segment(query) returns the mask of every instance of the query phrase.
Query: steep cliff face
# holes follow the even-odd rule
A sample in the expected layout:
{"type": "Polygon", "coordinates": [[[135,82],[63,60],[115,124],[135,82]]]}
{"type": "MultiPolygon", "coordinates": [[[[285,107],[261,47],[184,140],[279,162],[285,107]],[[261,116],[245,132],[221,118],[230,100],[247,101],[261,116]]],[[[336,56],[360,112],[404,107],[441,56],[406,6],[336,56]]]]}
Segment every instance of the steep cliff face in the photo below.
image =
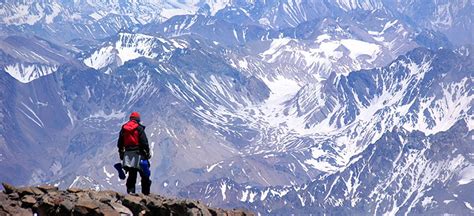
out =
{"type": "Polygon", "coordinates": [[[17,188],[9,184],[3,183],[4,190],[0,195],[0,215],[30,215],[34,214],[43,215],[206,215],[239,216],[254,215],[253,213],[243,210],[225,210],[217,208],[211,208],[198,201],[172,199],[153,194],[148,196],[142,195],[126,195],[118,193],[114,191],[104,191],[84,190],[75,188],[71,188],[66,191],[60,190],[56,187],[52,186],[24,187],[17,188]]]}

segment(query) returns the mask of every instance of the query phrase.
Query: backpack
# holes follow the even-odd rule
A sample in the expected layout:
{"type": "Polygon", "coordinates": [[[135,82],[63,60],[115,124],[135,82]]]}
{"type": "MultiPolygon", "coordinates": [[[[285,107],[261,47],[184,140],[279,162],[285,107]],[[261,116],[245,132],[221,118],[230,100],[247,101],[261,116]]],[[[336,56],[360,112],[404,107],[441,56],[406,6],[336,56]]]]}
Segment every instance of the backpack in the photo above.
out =
{"type": "Polygon", "coordinates": [[[139,145],[139,133],[137,129],[139,125],[136,121],[132,120],[126,123],[122,126],[124,146],[127,147],[138,147],[139,145]]]}

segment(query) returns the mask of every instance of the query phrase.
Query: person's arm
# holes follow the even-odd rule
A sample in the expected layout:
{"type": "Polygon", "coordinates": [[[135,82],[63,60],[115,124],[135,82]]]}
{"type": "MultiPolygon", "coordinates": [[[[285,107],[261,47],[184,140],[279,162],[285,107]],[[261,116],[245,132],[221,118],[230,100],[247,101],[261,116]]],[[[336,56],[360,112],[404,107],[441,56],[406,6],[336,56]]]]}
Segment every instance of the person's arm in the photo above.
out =
{"type": "Polygon", "coordinates": [[[145,131],[145,126],[140,125],[138,128],[139,136],[139,142],[140,148],[142,151],[146,159],[150,159],[151,157],[150,150],[147,137],[145,131]]]}
{"type": "Polygon", "coordinates": [[[120,160],[123,160],[124,152],[125,148],[124,150],[123,135],[123,129],[121,129],[119,134],[119,138],[117,142],[118,151],[120,160]]]}

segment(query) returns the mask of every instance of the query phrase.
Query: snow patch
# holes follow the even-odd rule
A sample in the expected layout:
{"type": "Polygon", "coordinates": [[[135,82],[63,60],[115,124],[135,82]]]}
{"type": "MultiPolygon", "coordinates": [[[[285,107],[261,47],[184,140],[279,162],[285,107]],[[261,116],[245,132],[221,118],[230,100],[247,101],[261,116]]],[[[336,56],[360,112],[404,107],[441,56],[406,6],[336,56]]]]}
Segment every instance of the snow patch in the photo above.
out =
{"type": "Polygon", "coordinates": [[[332,37],[328,34],[323,34],[319,35],[316,39],[316,42],[319,43],[323,42],[324,41],[330,40],[331,38],[332,37]]]}
{"type": "Polygon", "coordinates": [[[261,193],[263,194],[261,195],[260,200],[263,201],[265,200],[270,190],[271,189],[267,189],[261,193]]]}
{"type": "Polygon", "coordinates": [[[101,118],[107,121],[110,120],[118,119],[122,119],[125,118],[126,114],[125,112],[124,112],[113,110],[108,114],[106,114],[103,110],[99,110],[99,111],[89,116],[88,118],[101,118]]]}
{"type": "Polygon", "coordinates": [[[270,192],[273,196],[278,195],[276,196],[282,197],[286,195],[290,190],[287,188],[279,190],[270,190],[270,192]]]}
{"type": "Polygon", "coordinates": [[[15,63],[15,64],[4,66],[4,70],[14,78],[19,81],[23,83],[28,83],[43,76],[45,76],[53,73],[57,71],[58,67],[58,66],[54,65],[50,66],[48,65],[34,64],[27,64],[15,63]]]}
{"type": "Polygon", "coordinates": [[[53,2],[49,5],[51,5],[51,13],[46,15],[45,18],[45,22],[48,24],[52,24],[55,17],[57,17],[61,11],[61,6],[58,4],[54,2],[53,2]]]}
{"type": "Polygon", "coordinates": [[[468,184],[474,180],[474,166],[470,165],[472,166],[469,166],[460,171],[459,175],[460,179],[458,180],[458,184],[461,185],[463,185],[468,184]]]}
{"type": "Polygon", "coordinates": [[[175,16],[181,15],[196,14],[199,9],[201,4],[205,3],[209,6],[209,10],[211,15],[215,15],[218,11],[226,7],[231,1],[226,0],[218,1],[219,0],[204,1],[206,2],[187,0],[180,1],[166,2],[162,2],[162,9],[160,12],[160,14],[165,20],[175,16]]]}
{"type": "Polygon", "coordinates": [[[331,173],[339,169],[325,160],[322,159],[322,157],[327,155],[329,154],[319,148],[313,147],[315,148],[311,148],[311,152],[312,156],[311,158],[304,161],[304,163],[309,165],[313,167],[313,168],[324,172],[331,173]]]}
{"type": "Polygon", "coordinates": [[[128,61],[143,57],[152,59],[157,57],[158,53],[154,53],[154,49],[160,47],[169,51],[170,52],[174,49],[169,49],[166,47],[177,46],[182,47],[183,45],[175,41],[168,41],[164,39],[143,34],[120,33],[119,38],[115,43],[102,47],[94,52],[87,58],[83,61],[86,66],[96,69],[101,69],[114,63],[119,67],[128,61]]]}
{"type": "Polygon", "coordinates": [[[427,197],[425,197],[422,201],[421,203],[424,208],[428,207],[432,202],[433,204],[433,197],[431,196],[427,197]]]}
{"type": "Polygon", "coordinates": [[[103,170],[104,174],[108,177],[106,178],[110,178],[109,179],[115,175],[114,173],[109,173],[106,168],[106,166],[103,166],[103,170]]]}
{"type": "Polygon", "coordinates": [[[206,170],[207,168],[207,172],[210,172],[217,166],[221,167],[220,166],[220,165],[222,162],[223,161],[219,162],[207,167],[206,170]]]}
{"type": "Polygon", "coordinates": [[[468,202],[464,202],[465,205],[468,209],[473,210],[474,210],[474,207],[468,202]]]}
{"type": "Polygon", "coordinates": [[[341,40],[341,44],[343,45],[350,50],[350,55],[349,53],[350,58],[356,60],[359,56],[363,55],[367,55],[371,57],[371,60],[368,61],[374,61],[380,52],[381,51],[380,46],[375,44],[353,39],[343,39],[345,40],[341,40]]]}
{"type": "Polygon", "coordinates": [[[42,128],[46,127],[45,126],[43,122],[34,111],[34,110],[25,104],[26,103],[21,102],[22,105],[27,109],[30,114],[26,113],[23,108],[20,108],[19,111],[23,113],[23,114],[37,125],[42,128]],[[33,115],[30,115],[31,114],[33,115]]]}
{"type": "Polygon", "coordinates": [[[115,61],[115,57],[114,52],[113,53],[114,47],[110,46],[106,46],[96,51],[88,58],[84,59],[84,64],[87,66],[98,70],[109,65],[115,61]]]}
{"type": "Polygon", "coordinates": [[[226,194],[227,186],[226,182],[222,182],[221,185],[220,190],[221,188],[221,192],[222,198],[224,201],[226,198],[226,194]]]}
{"type": "Polygon", "coordinates": [[[247,200],[247,199],[249,192],[248,190],[244,190],[243,192],[242,190],[242,196],[240,200],[242,202],[246,202],[247,200]]]}
{"type": "Polygon", "coordinates": [[[443,203],[448,204],[451,202],[455,201],[453,200],[444,200],[443,203]]]}
{"type": "Polygon", "coordinates": [[[248,201],[251,203],[253,203],[255,200],[255,198],[258,193],[253,191],[251,191],[249,195],[249,197],[248,201]]]}

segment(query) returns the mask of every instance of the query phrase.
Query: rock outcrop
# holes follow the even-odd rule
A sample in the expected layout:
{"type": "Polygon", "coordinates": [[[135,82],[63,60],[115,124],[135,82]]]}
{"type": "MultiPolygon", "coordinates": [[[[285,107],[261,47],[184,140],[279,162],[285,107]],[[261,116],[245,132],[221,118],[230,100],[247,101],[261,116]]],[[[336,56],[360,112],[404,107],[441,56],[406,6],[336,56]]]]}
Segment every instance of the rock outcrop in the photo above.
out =
{"type": "Polygon", "coordinates": [[[4,190],[0,195],[0,215],[32,215],[36,213],[39,215],[141,215],[193,215],[212,216],[216,215],[229,216],[241,216],[254,215],[253,213],[243,210],[225,210],[217,208],[211,208],[198,201],[166,198],[159,195],[151,194],[146,196],[141,194],[133,195],[126,195],[113,191],[99,191],[87,190],[76,188],[70,188],[65,191],[53,186],[21,187],[15,187],[9,184],[2,183],[4,190]]]}

